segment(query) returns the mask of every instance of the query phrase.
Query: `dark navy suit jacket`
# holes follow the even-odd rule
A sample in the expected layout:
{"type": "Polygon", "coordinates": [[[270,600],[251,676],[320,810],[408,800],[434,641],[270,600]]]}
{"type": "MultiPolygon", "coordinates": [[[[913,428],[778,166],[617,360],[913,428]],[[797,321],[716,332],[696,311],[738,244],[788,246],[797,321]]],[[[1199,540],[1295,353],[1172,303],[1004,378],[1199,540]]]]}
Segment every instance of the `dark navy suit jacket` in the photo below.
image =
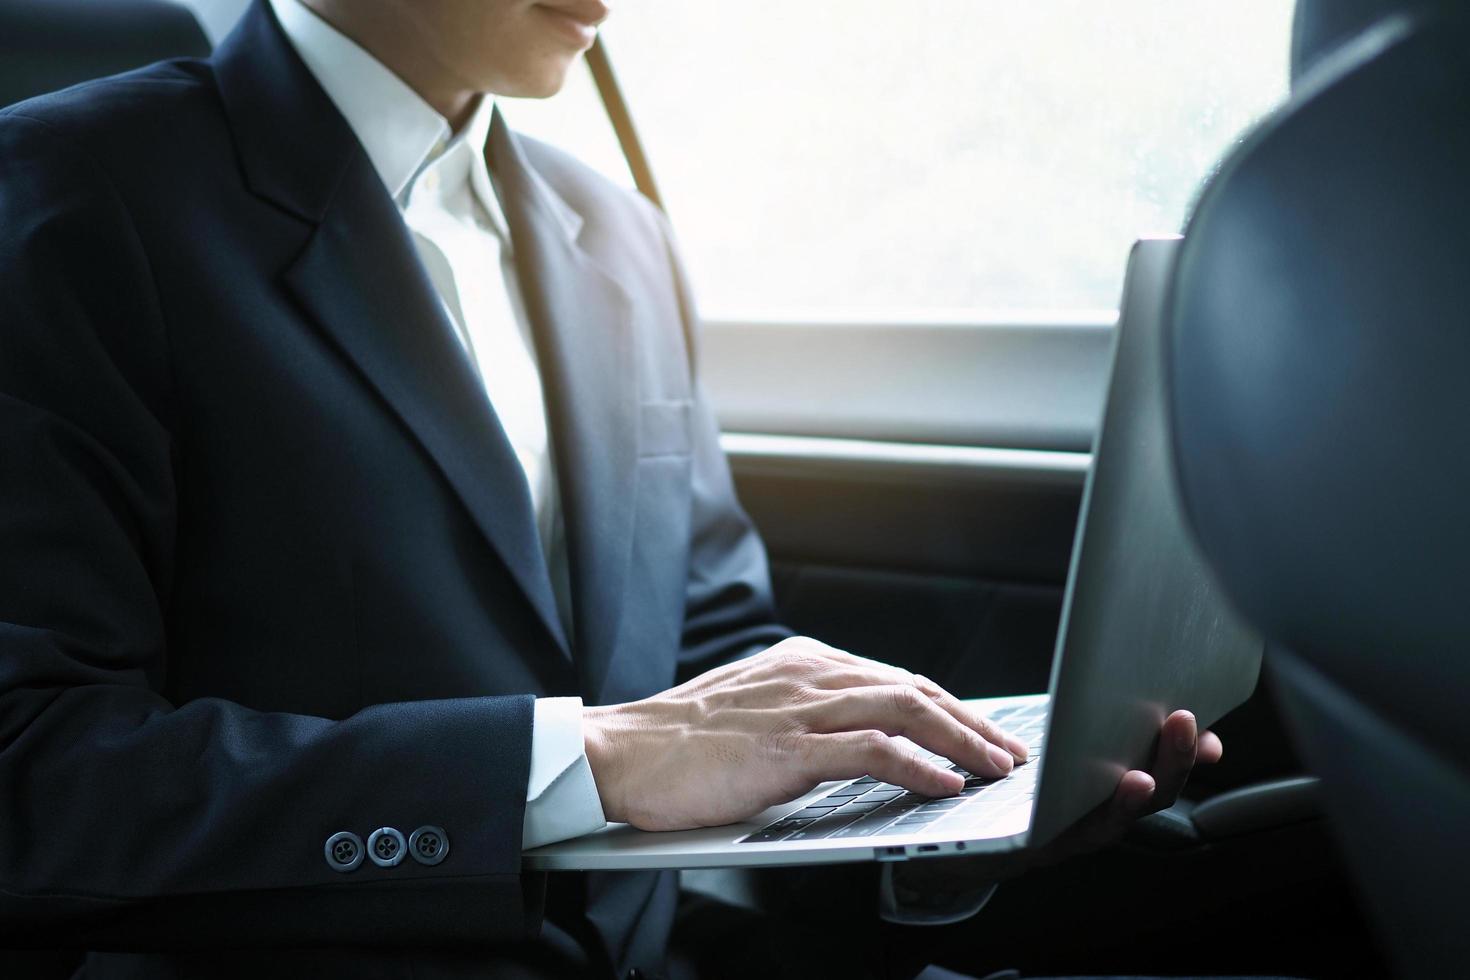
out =
{"type": "Polygon", "coordinates": [[[706,667],[777,641],[764,550],[734,496],[712,416],[694,373],[693,311],[663,220],[653,207],[550,147],[512,134],[497,115],[488,150],[503,196],[544,380],[570,542],[575,646],[558,620],[521,469],[419,263],[403,222],[355,137],[285,39],[261,1],[210,60],[168,62],[0,111],[0,945],[61,942],[88,949],[145,951],[151,958],[93,953],[90,976],[262,974],[267,963],[361,976],[472,976],[519,961],[544,971],[656,969],[672,918],[673,878],[641,874],[540,877],[519,870],[533,696],[579,693],[592,704],[642,698],[706,667]],[[331,833],[442,826],[451,847],[443,863],[331,870],[322,849],[331,833]],[[221,947],[337,949],[327,953],[216,953],[221,947]]]}

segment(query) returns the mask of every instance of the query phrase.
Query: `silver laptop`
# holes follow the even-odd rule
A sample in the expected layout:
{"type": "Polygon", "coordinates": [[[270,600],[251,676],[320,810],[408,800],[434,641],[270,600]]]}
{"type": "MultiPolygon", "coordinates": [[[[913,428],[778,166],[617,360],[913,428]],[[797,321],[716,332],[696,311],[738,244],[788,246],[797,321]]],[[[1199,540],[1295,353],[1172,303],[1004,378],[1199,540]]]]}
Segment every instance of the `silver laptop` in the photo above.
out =
{"type": "Polygon", "coordinates": [[[591,835],[529,851],[523,856],[527,868],[544,870],[653,869],[813,864],[1006,851],[1044,844],[1111,796],[1123,772],[1149,763],[1163,718],[1175,708],[1190,708],[1205,727],[1248,698],[1258,678],[1263,643],[1229,608],[1204,565],[1185,526],[1173,479],[1166,419],[1162,329],[1165,285],[1178,240],[1139,241],[1130,259],[1104,417],[1096,436],[1066,590],[1048,694],[975,700],[971,702],[1030,746],[1030,761],[999,780],[966,774],[964,790],[955,798],[931,799],[870,778],[824,783],[797,800],[767,810],[746,823],[689,831],[654,833],[616,824],[591,835]]]}

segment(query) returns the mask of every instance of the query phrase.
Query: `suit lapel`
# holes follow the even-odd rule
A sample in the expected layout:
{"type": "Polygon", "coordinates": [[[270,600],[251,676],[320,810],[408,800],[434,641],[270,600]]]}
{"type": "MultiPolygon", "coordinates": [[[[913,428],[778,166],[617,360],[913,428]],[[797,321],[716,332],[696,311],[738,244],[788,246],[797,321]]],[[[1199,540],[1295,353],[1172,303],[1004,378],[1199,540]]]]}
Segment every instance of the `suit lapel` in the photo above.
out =
{"type": "Polygon", "coordinates": [[[510,570],[558,644],[566,648],[523,469],[422,269],[404,224],[363,155],[300,258],[286,273],[286,283],[328,336],[342,349],[425,448],[510,570]]]}
{"type": "Polygon", "coordinates": [[[501,188],[522,291],[533,324],[556,455],[558,481],[567,527],[578,667],[584,696],[597,699],[617,644],[632,546],[637,473],[638,396],[631,324],[631,302],[625,290],[575,241],[575,215],[531,167],[497,109],[487,151],[501,188]]]}
{"type": "Polygon", "coordinates": [[[251,188],[315,225],[304,250],[285,273],[285,284],[328,338],[345,354],[424,448],[517,581],[554,641],[567,652],[523,471],[420,264],[407,229],[355,137],[284,38],[265,4],[257,2],[215,57],[216,70],[251,188]]]}

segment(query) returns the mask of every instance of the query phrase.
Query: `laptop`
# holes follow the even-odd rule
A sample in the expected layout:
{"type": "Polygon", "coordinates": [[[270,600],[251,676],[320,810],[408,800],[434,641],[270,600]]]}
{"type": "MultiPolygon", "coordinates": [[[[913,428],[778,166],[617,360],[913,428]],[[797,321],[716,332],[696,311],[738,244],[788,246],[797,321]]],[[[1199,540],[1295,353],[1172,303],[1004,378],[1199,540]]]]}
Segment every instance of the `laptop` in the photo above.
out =
{"type": "Polygon", "coordinates": [[[1203,729],[1250,696],[1259,674],[1264,642],[1230,609],[1189,534],[1175,487],[1166,414],[1163,333],[1166,286],[1178,239],[1150,239],[1136,244],[1130,258],[1103,419],[1094,442],[1047,693],[973,700],[973,704],[1030,746],[1030,760],[999,779],[967,774],[961,794],[934,800],[869,777],[824,783],[800,798],[765,811],[745,823],[679,832],[645,832],[617,823],[590,835],[525,852],[525,867],[540,870],[679,869],[880,861],[1010,851],[1043,845],[1112,796],[1123,772],[1149,764],[1163,719],[1175,708],[1192,709],[1203,729]]]}

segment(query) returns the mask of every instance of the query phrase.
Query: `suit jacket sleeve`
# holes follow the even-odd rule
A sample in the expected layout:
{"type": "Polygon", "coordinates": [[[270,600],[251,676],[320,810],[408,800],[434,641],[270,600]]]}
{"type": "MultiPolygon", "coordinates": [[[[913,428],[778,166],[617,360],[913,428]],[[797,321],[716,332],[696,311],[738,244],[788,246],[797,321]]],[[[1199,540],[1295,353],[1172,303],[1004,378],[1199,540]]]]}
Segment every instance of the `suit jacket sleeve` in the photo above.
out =
{"type": "Polygon", "coordinates": [[[168,625],[174,540],[179,531],[175,432],[190,421],[175,415],[166,326],[133,221],[100,164],[50,124],[13,113],[0,114],[0,945],[59,944],[97,948],[152,948],[233,945],[474,945],[524,938],[537,928],[536,902],[518,874],[532,719],[531,696],[381,704],[342,720],[264,712],[213,698],[170,704],[168,625]],[[420,823],[444,827],[451,845],[443,862],[333,872],[324,860],[324,840],[336,830],[367,834],[386,823],[407,833],[420,823]]]}
{"type": "Polygon", "coordinates": [[[688,581],[678,680],[683,681],[722,664],[756,653],[794,634],[776,621],[767,554],[760,536],[737,499],[727,459],[719,443],[719,427],[698,374],[698,316],[687,276],[666,218],[651,206],[663,235],[681,308],[693,382],[692,441],[692,514],[688,581]]]}

